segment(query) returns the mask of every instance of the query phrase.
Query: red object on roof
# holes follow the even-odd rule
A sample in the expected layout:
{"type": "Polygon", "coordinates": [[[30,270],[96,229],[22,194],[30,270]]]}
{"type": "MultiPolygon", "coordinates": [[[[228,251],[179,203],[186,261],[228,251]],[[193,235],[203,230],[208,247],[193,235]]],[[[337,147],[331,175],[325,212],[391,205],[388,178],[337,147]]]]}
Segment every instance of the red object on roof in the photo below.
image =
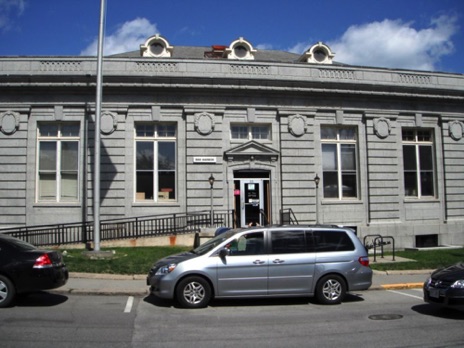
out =
{"type": "Polygon", "coordinates": [[[212,45],[213,50],[216,51],[223,51],[229,46],[219,45],[212,45]]]}

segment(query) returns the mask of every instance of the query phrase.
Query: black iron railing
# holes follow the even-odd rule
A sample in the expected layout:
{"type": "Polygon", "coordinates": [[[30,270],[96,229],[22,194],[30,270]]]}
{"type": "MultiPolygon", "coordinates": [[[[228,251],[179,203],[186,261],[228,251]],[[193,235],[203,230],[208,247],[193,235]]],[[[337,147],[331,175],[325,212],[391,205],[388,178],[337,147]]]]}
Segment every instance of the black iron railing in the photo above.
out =
{"type": "Polygon", "coordinates": [[[280,212],[280,224],[285,225],[295,224],[299,224],[297,219],[292,209],[290,208],[286,209],[281,209],[280,212]]]}
{"type": "MultiPolygon", "coordinates": [[[[201,228],[226,226],[231,227],[235,227],[234,216],[234,211],[214,211],[213,222],[213,226],[211,226],[211,215],[210,211],[200,211],[191,213],[149,216],[104,220],[100,221],[100,241],[123,239],[132,239],[177,234],[185,234],[199,232],[201,228]]],[[[4,229],[0,229],[0,233],[4,233],[19,238],[37,246],[70,244],[83,243],[85,244],[94,241],[94,229],[93,222],[77,223],[72,223],[48,225],[28,226],[4,229]]]]}

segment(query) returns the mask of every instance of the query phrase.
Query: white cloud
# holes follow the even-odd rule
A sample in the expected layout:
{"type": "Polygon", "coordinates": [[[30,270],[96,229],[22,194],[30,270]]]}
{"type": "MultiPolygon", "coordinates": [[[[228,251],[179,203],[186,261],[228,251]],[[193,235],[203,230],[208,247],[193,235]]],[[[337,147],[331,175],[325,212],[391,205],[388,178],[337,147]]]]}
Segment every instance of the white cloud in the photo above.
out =
{"type": "MultiPolygon", "coordinates": [[[[111,55],[119,53],[132,51],[136,50],[139,46],[145,42],[147,38],[158,33],[156,25],[151,23],[146,18],[138,18],[124,23],[112,34],[108,36],[105,35],[104,42],[104,55],[111,55]]],[[[81,52],[81,55],[96,55],[98,48],[98,36],[90,45],[81,52]]]]}
{"type": "MultiPolygon", "coordinates": [[[[428,28],[418,30],[413,27],[413,23],[386,19],[380,22],[374,22],[361,25],[355,25],[348,28],[341,38],[326,43],[335,54],[334,60],[340,63],[378,67],[414,69],[421,70],[435,70],[442,57],[450,54],[455,50],[451,38],[458,31],[457,18],[444,15],[432,20],[428,28]]],[[[301,42],[289,49],[289,52],[302,53],[315,43],[301,42]]]]}
{"type": "Polygon", "coordinates": [[[412,23],[406,23],[400,20],[390,20],[386,19],[381,22],[375,22],[357,26],[351,26],[340,39],[327,43],[336,54],[335,60],[347,64],[426,70],[434,70],[442,57],[452,53],[454,48],[451,38],[458,30],[456,17],[442,16],[432,20],[428,28],[418,30],[412,27],[412,23]]]}
{"type": "Polygon", "coordinates": [[[310,46],[314,44],[314,42],[309,43],[307,42],[300,42],[298,43],[292,47],[288,48],[288,51],[293,53],[302,54],[310,48],[310,46]]]}
{"type": "Polygon", "coordinates": [[[262,43],[263,44],[259,44],[254,48],[261,50],[272,50],[274,48],[272,44],[262,43]]]}
{"type": "Polygon", "coordinates": [[[0,30],[5,31],[9,30],[12,26],[15,18],[21,16],[27,4],[25,0],[0,0],[0,30]]]}

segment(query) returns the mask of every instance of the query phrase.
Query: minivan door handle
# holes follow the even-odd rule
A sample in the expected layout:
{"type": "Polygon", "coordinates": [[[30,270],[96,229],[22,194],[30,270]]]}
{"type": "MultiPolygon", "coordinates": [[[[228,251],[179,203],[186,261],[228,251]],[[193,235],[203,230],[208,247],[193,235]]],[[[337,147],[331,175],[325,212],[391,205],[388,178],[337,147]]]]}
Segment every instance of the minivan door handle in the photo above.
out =
{"type": "Polygon", "coordinates": [[[285,262],[285,260],[277,259],[276,259],[272,262],[276,264],[281,264],[285,262]]]}
{"type": "Polygon", "coordinates": [[[253,264],[260,265],[265,263],[265,261],[259,260],[255,260],[253,263],[253,264]]]}

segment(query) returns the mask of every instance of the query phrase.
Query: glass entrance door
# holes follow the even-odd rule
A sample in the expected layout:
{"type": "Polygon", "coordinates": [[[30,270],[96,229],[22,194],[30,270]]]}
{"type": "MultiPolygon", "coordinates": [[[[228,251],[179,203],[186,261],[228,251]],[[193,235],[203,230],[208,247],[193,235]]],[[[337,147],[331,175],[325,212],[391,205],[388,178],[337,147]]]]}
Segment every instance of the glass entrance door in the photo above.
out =
{"type": "Polygon", "coordinates": [[[266,171],[254,171],[245,170],[234,172],[234,226],[241,227],[246,227],[251,223],[255,223],[264,226],[268,225],[272,220],[271,211],[271,200],[270,173],[266,171]]]}
{"type": "Polygon", "coordinates": [[[243,179],[240,183],[240,188],[241,196],[240,194],[241,218],[241,226],[247,226],[251,224],[256,224],[263,225],[262,217],[259,210],[264,209],[263,179],[243,179]]]}

